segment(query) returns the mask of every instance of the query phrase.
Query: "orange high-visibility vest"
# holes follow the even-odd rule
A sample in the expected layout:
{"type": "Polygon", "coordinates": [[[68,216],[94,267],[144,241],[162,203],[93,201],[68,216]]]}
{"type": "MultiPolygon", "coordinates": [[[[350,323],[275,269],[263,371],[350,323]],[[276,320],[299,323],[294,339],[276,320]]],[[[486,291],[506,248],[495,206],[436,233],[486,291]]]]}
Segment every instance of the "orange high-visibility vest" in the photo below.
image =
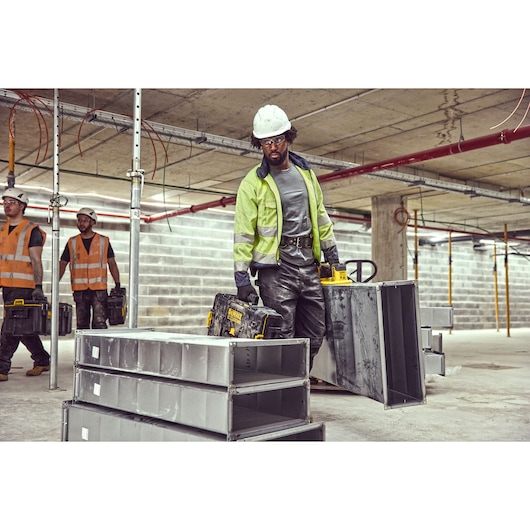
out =
{"type": "Polygon", "coordinates": [[[29,244],[32,231],[36,226],[42,234],[44,243],[46,239],[46,233],[36,224],[24,218],[9,234],[9,222],[5,223],[0,232],[0,285],[4,287],[35,288],[34,271],[29,252],[29,244]]]}
{"type": "Polygon", "coordinates": [[[81,235],[74,236],[68,240],[68,244],[70,255],[70,261],[69,265],[72,291],[89,290],[107,290],[107,268],[108,262],[107,257],[109,245],[109,238],[96,233],[91,243],[89,253],[87,253],[81,235]]]}

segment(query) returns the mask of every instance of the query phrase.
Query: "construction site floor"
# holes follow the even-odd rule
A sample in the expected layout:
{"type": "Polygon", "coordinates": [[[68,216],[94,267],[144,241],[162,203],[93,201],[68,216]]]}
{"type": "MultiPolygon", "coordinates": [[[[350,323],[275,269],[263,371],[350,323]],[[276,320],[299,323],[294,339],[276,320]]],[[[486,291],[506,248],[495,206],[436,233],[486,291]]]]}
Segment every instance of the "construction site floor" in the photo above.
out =
{"type": "Polygon", "coordinates": [[[213,499],[229,511],[225,522],[233,524],[234,503],[251,506],[274,493],[275,499],[252,528],[272,528],[275,519],[281,498],[290,506],[282,517],[286,527],[297,526],[301,516],[309,507],[312,525],[329,525],[328,512],[337,515],[340,505],[355,511],[355,522],[361,521],[363,512],[368,523],[384,522],[386,516],[402,509],[403,505],[388,510],[388,502],[414,505],[414,510],[407,510],[407,525],[415,514],[420,526],[436,511],[437,528],[447,528],[457,517],[461,527],[467,522],[454,503],[467,502],[489,507],[479,515],[473,507],[468,519],[470,527],[520,527],[519,514],[525,507],[526,488],[515,485],[530,474],[527,446],[530,436],[530,329],[512,329],[508,335],[507,330],[442,331],[447,375],[426,375],[426,403],[387,409],[380,402],[319,383],[310,392],[310,411],[313,422],[325,423],[325,443],[234,444],[176,443],[61,443],[63,401],[73,399],[74,339],[59,339],[55,388],[51,388],[52,374],[29,378],[24,373],[33,366],[28,352],[22,345],[15,354],[8,382],[0,382],[0,447],[3,458],[3,523],[43,526],[44,517],[50,520],[54,495],[67,493],[83,498],[98,499],[95,513],[85,513],[76,523],[77,529],[92,528],[101,519],[105,505],[114,515],[121,495],[121,505],[136,504],[132,510],[120,510],[119,527],[138,528],[169,521],[161,514],[184,496],[190,500],[184,507],[179,504],[179,519],[188,511],[195,520],[223,529],[213,499]],[[501,496],[506,496],[511,509],[503,509],[501,496]],[[327,495],[330,509],[323,509],[327,495]],[[208,511],[201,503],[208,498],[208,511]],[[53,442],[37,445],[23,442],[53,442]],[[79,490],[89,490],[81,497],[79,490]]]}
{"type": "MultiPolygon", "coordinates": [[[[367,442],[391,441],[400,442],[435,441],[530,441],[530,329],[512,329],[509,335],[506,330],[442,331],[446,370],[446,376],[426,374],[426,402],[423,404],[387,409],[380,402],[342,390],[324,383],[312,384],[310,410],[314,422],[325,422],[327,442],[367,442]]],[[[62,401],[72,399],[73,383],[74,339],[59,338],[56,375],[45,373],[37,377],[26,377],[25,372],[33,366],[29,354],[22,344],[15,354],[8,382],[0,382],[0,441],[45,441],[56,442],[61,440],[62,401]],[[53,376],[56,389],[51,389],[53,376]]],[[[44,340],[45,347],[49,346],[47,336],[44,340]]]]}

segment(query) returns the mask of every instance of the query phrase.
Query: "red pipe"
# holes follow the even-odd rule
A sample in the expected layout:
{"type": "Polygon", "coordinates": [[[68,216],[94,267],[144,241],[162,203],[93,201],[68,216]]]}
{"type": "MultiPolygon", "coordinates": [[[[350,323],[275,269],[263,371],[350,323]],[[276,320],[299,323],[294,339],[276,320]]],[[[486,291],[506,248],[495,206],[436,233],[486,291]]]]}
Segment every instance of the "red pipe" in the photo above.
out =
{"type": "Polygon", "coordinates": [[[412,164],[441,157],[453,155],[473,150],[492,146],[500,144],[507,144],[514,141],[530,137],[530,125],[513,131],[509,130],[504,130],[498,133],[431,149],[375,163],[348,169],[342,170],[324,175],[319,178],[319,183],[325,183],[340,179],[405,165],[412,164]]]}
{"type": "MultiPolygon", "coordinates": [[[[115,218],[126,219],[130,219],[130,215],[126,214],[110,213],[101,212],[97,212],[97,216],[102,216],[115,218]]],[[[28,205],[27,207],[28,209],[41,210],[47,211],[51,209],[50,206],[28,205]]],[[[78,209],[60,208],[60,213],[77,213],[78,209]]],[[[140,219],[145,222],[149,222],[149,216],[141,216],[140,219]]],[[[3,202],[0,202],[0,205],[3,205],[3,202]]]]}
{"type": "Polygon", "coordinates": [[[228,198],[224,197],[219,200],[213,201],[199,205],[191,206],[188,208],[184,208],[176,211],[152,215],[145,219],[145,222],[148,223],[171,217],[182,215],[189,213],[195,213],[207,209],[219,206],[224,206],[235,204],[236,200],[236,197],[230,197],[228,198]]]}
{"type": "MultiPolygon", "coordinates": [[[[499,133],[447,145],[384,161],[330,173],[317,178],[321,184],[340,179],[364,174],[390,168],[457,154],[473,150],[501,144],[507,144],[514,141],[530,137],[530,125],[516,130],[504,130],[499,133]]],[[[150,216],[144,221],[151,222],[175,216],[191,213],[210,208],[235,204],[236,197],[227,198],[223,197],[222,199],[172,212],[150,216]]]]}

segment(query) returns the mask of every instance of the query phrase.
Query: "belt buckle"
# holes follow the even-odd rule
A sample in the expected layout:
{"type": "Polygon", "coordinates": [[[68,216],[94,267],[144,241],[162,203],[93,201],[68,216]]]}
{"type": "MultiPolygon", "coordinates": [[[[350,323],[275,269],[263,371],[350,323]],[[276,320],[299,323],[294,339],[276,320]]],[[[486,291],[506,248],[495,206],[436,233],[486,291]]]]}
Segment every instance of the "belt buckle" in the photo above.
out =
{"type": "Polygon", "coordinates": [[[300,236],[298,236],[293,239],[294,243],[295,241],[295,245],[297,248],[301,248],[302,246],[302,237],[300,236]]]}

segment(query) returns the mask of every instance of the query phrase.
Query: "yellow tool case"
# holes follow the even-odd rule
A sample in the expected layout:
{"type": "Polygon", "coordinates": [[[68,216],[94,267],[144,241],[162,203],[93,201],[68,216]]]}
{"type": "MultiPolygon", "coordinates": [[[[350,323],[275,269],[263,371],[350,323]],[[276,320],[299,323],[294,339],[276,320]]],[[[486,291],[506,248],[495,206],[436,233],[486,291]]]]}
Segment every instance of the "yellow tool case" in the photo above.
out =
{"type": "Polygon", "coordinates": [[[126,288],[116,288],[111,290],[107,302],[107,309],[109,325],[117,325],[124,324],[127,313],[127,305],[126,288]]]}
{"type": "MultiPolygon", "coordinates": [[[[4,305],[4,332],[10,335],[20,336],[37,334],[40,335],[51,335],[51,305],[46,301],[37,301],[31,300],[17,299],[12,302],[4,305]]],[[[70,334],[72,330],[72,305],[60,302],[59,307],[59,335],[62,336],[70,334]]]]}
{"type": "Polygon", "coordinates": [[[268,307],[255,305],[239,300],[235,295],[218,293],[215,298],[213,307],[208,316],[208,336],[229,336],[254,339],[269,339],[280,338],[280,330],[282,318],[280,314],[268,307]]]}

